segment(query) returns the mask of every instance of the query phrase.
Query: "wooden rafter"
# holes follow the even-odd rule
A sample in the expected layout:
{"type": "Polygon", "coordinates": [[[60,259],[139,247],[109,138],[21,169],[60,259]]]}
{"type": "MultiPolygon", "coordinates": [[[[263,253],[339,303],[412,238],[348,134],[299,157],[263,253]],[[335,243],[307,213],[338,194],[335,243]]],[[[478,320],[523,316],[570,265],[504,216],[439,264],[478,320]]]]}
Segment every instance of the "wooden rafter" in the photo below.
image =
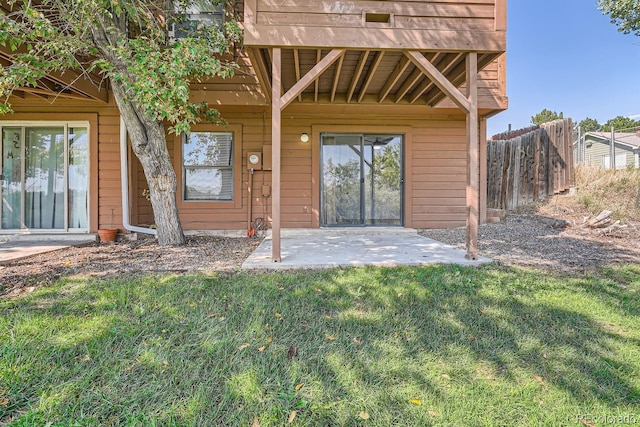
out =
{"type": "MultiPolygon", "coordinates": [[[[41,79],[41,84],[52,91],[51,95],[61,94],[65,90],[75,93],[77,98],[82,99],[91,99],[105,103],[108,103],[108,94],[104,87],[100,88],[100,83],[89,79],[91,77],[71,70],[67,70],[63,73],[55,71],[49,73],[45,79],[41,79]],[[46,84],[44,80],[48,80],[51,84],[46,84]]],[[[0,45],[0,56],[6,61],[10,63],[14,62],[16,53],[25,53],[26,49],[22,47],[13,52],[7,47],[0,45]]],[[[68,91],[65,95],[69,95],[68,91]]]]}
{"type": "Polygon", "coordinates": [[[267,64],[262,53],[261,49],[257,48],[247,48],[246,50],[255,72],[259,82],[263,89],[264,95],[268,102],[272,101],[271,100],[272,84],[271,85],[270,75],[267,64]]]}
{"type": "Polygon", "coordinates": [[[405,51],[405,53],[416,66],[418,68],[434,82],[436,86],[444,92],[455,104],[466,112],[470,111],[471,106],[467,98],[465,98],[461,92],[432,64],[420,52],[412,51],[405,51]]]}
{"type": "Polygon", "coordinates": [[[336,66],[331,92],[331,103],[333,103],[334,102],[337,89],[339,81],[339,78],[341,73],[345,55],[341,56],[336,66]]]}
{"type": "Polygon", "coordinates": [[[362,86],[360,90],[360,93],[358,97],[358,103],[362,102],[362,100],[366,94],[367,91],[372,81],[374,76],[377,71],[384,56],[384,51],[378,51],[369,70],[362,86]]]}
{"type": "MultiPolygon", "coordinates": [[[[433,81],[429,80],[425,80],[416,88],[410,96],[410,103],[413,104],[426,92],[433,89],[439,94],[443,94],[435,85],[433,81]]],[[[445,63],[441,60],[439,64],[433,60],[434,65],[436,65],[443,75],[448,76],[453,68],[463,59],[464,55],[462,52],[454,56],[450,61],[445,63]]]]}
{"type": "Polygon", "coordinates": [[[283,95],[280,101],[281,103],[281,108],[283,109],[296,97],[311,84],[317,80],[320,76],[326,70],[345,53],[345,49],[335,49],[331,51],[323,58],[293,86],[283,95]]]}
{"type": "MultiPolygon", "coordinates": [[[[318,103],[319,89],[319,79],[316,79],[314,85],[315,85],[314,92],[314,102],[318,103]]],[[[316,58],[316,63],[320,62],[322,56],[322,52],[319,48],[317,51],[316,58]]]]}
{"type": "Polygon", "coordinates": [[[380,93],[378,98],[378,102],[381,103],[384,101],[403,74],[407,69],[410,64],[410,62],[406,56],[403,56],[391,75],[383,87],[380,93]]]}
{"type": "Polygon", "coordinates": [[[369,49],[361,52],[360,58],[353,76],[352,75],[352,79],[347,96],[346,103],[350,103],[352,98],[362,73],[365,66],[370,52],[369,49]]]}
{"type": "MultiPolygon", "coordinates": [[[[299,49],[295,48],[294,50],[293,48],[294,60],[294,66],[296,78],[296,82],[300,80],[301,76],[300,63],[299,53],[299,49]]],[[[301,93],[298,97],[298,101],[300,102],[302,101],[302,97],[301,93]]]]}
{"type": "MultiPolygon", "coordinates": [[[[451,81],[457,88],[465,82],[466,74],[466,70],[465,61],[461,61],[450,73],[451,77],[451,81]]],[[[477,66],[479,72],[498,57],[494,54],[485,54],[483,55],[478,55],[478,64],[477,66]]],[[[442,92],[438,91],[436,94],[426,96],[428,105],[433,106],[437,105],[441,101],[447,97],[442,92]]]]}
{"type": "Polygon", "coordinates": [[[397,92],[395,102],[396,104],[401,102],[404,97],[423,75],[423,73],[416,67],[410,75],[401,86],[397,92]]]}

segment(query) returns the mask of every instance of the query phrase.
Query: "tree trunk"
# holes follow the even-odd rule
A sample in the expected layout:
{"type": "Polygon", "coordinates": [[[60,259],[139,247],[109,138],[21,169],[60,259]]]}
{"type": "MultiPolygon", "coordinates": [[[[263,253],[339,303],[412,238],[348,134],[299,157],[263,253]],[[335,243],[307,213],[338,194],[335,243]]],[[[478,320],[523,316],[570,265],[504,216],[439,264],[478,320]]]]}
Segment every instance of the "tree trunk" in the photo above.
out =
{"type": "MultiPolygon", "coordinates": [[[[134,153],[141,162],[149,187],[153,211],[157,229],[157,237],[160,245],[183,245],[185,241],[176,203],[177,181],[167,148],[165,128],[162,122],[146,114],[144,108],[133,103],[129,98],[121,82],[111,77],[110,81],[114,98],[127,128],[134,153]]],[[[110,62],[114,68],[124,75],[128,75],[131,81],[135,81],[135,76],[131,76],[126,65],[115,53],[114,48],[127,39],[127,32],[126,19],[122,16],[115,14],[111,16],[98,16],[97,25],[92,28],[92,34],[96,45],[110,62]]]]}
{"type": "Polygon", "coordinates": [[[135,106],[119,97],[124,93],[118,84],[113,84],[114,96],[119,107],[121,115],[127,127],[133,150],[142,165],[149,188],[152,206],[157,229],[157,236],[159,245],[184,245],[185,239],[180,220],[176,201],[177,183],[176,175],[167,149],[165,129],[161,121],[144,118],[144,113],[137,110],[135,106]]]}

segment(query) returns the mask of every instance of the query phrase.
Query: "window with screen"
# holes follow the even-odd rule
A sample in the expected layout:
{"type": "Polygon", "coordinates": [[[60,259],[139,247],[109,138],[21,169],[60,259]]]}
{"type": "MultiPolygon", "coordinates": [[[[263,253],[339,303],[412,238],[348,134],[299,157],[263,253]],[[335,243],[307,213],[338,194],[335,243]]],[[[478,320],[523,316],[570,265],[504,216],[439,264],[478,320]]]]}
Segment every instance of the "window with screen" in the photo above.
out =
{"type": "Polygon", "coordinates": [[[233,132],[194,132],[183,137],[183,200],[220,201],[233,201],[234,180],[233,161],[233,132]]]}
{"type": "Polygon", "coordinates": [[[206,27],[215,27],[221,35],[223,33],[225,16],[224,10],[224,6],[215,4],[215,2],[206,0],[189,2],[185,9],[181,10],[180,4],[176,4],[176,19],[172,26],[171,37],[177,39],[188,37],[198,37],[202,36],[201,30],[206,27]]]}

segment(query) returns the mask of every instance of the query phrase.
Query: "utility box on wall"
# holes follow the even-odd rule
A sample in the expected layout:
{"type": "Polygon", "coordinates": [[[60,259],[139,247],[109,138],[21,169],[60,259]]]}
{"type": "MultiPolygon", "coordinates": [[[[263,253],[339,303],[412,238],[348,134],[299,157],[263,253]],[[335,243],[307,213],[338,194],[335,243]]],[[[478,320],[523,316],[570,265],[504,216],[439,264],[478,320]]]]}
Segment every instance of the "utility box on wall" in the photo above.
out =
{"type": "Polygon", "coordinates": [[[247,168],[253,170],[262,170],[262,152],[249,152],[247,156],[247,168]]]}
{"type": "Polygon", "coordinates": [[[263,164],[263,169],[266,170],[271,171],[272,169],[272,146],[270,145],[263,145],[262,149],[263,159],[262,166],[263,164]]]}

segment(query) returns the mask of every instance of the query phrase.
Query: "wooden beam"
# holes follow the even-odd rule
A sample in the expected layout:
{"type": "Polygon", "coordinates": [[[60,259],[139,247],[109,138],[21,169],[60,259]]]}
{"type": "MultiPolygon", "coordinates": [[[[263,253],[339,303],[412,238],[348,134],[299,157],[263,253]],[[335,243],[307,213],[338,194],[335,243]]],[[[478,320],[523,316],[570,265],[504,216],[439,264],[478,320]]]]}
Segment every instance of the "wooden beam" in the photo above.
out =
{"type": "MultiPolygon", "coordinates": [[[[301,76],[300,64],[299,53],[299,48],[298,50],[297,48],[293,50],[294,56],[294,65],[296,78],[296,82],[300,80],[301,76]]],[[[302,100],[302,94],[298,95],[298,101],[301,102],[302,100]]]]}
{"type": "MultiPolygon", "coordinates": [[[[470,111],[471,106],[469,102],[455,86],[434,66],[419,52],[413,51],[405,51],[405,53],[414,64],[426,75],[457,105],[466,112],[470,111]]],[[[476,62],[477,60],[477,53],[476,55],[476,62]]]]}
{"type": "MultiPolygon", "coordinates": [[[[388,50],[407,49],[425,51],[444,51],[457,52],[474,50],[480,52],[506,52],[506,31],[450,30],[438,30],[432,31],[421,29],[343,27],[328,27],[304,25],[278,25],[245,23],[244,40],[244,46],[261,47],[275,46],[309,48],[344,48],[354,50],[388,50]]],[[[343,6],[349,3],[361,8],[358,2],[341,2],[343,6]]]]}
{"type": "Polygon", "coordinates": [[[272,57],[272,164],[272,262],[281,262],[281,121],[282,103],[280,94],[282,85],[281,74],[282,52],[280,48],[273,48],[272,57]]]}
{"type": "Polygon", "coordinates": [[[479,127],[480,131],[479,136],[479,175],[480,179],[479,188],[479,209],[480,207],[479,220],[479,224],[485,224],[487,219],[487,189],[488,185],[487,144],[487,118],[481,118],[479,127]]]}
{"type": "Polygon", "coordinates": [[[403,56],[400,60],[393,72],[383,87],[379,95],[378,102],[381,103],[385,100],[394,86],[395,86],[402,75],[407,69],[410,63],[407,57],[403,56]]]}
{"type": "Polygon", "coordinates": [[[369,49],[361,52],[360,58],[353,76],[352,75],[352,79],[347,96],[347,103],[349,103],[355,91],[356,87],[361,75],[367,60],[370,52],[369,49]]]}
{"type": "Polygon", "coordinates": [[[272,90],[272,86],[269,77],[270,73],[268,72],[266,63],[262,54],[261,49],[255,48],[247,48],[246,50],[252,64],[257,77],[260,84],[263,89],[265,97],[269,103],[271,100],[272,90]]]}
{"type": "MultiPolygon", "coordinates": [[[[423,77],[423,74],[420,69],[416,67],[416,68],[405,81],[399,89],[396,94],[396,98],[395,103],[399,103],[409,91],[416,83],[419,79],[423,77]]],[[[408,62],[411,63],[411,61],[408,62]]]]}
{"type": "MultiPolygon", "coordinates": [[[[466,66],[465,61],[461,61],[454,69],[448,72],[450,82],[456,87],[460,87],[465,82],[466,76],[466,66]]],[[[433,93],[427,94],[426,101],[429,106],[436,106],[439,102],[447,97],[447,95],[440,91],[435,92],[433,93]]],[[[485,54],[481,55],[478,55],[478,73],[496,58],[496,54],[485,54]]]]}
{"type": "Polygon", "coordinates": [[[334,102],[337,89],[341,72],[345,56],[346,55],[342,55],[339,60],[335,70],[332,88],[331,90],[331,94],[330,101],[332,104],[334,102]]]}
{"type": "MultiPolygon", "coordinates": [[[[314,102],[318,103],[319,87],[319,79],[318,77],[315,81],[314,86],[315,84],[314,93],[314,102]]],[[[316,58],[316,64],[320,62],[322,56],[322,52],[319,48],[317,51],[316,58]]]]}
{"type": "MultiPolygon", "coordinates": [[[[454,60],[450,62],[449,66],[443,74],[448,76],[448,80],[457,88],[462,84],[463,84],[466,77],[466,64],[464,58],[464,54],[459,54],[454,60]]],[[[426,93],[425,102],[428,106],[434,106],[443,99],[447,98],[447,94],[445,93],[437,87],[433,87],[426,93]]]]}
{"type": "MultiPolygon", "coordinates": [[[[86,96],[76,93],[60,92],[53,90],[28,87],[18,87],[15,89],[24,93],[28,93],[41,96],[50,99],[60,98],[65,99],[69,99],[86,100],[86,96]]],[[[24,98],[24,95],[18,97],[24,98]]]]}
{"type": "Polygon", "coordinates": [[[281,110],[290,104],[292,100],[308,87],[312,83],[340,57],[346,52],[342,49],[334,49],[319,62],[292,87],[283,95],[280,101],[281,110]]]}
{"type": "Polygon", "coordinates": [[[384,51],[378,51],[364,81],[363,85],[362,85],[358,99],[358,103],[360,103],[364,97],[372,81],[374,76],[377,71],[384,56],[384,51]]]}
{"type": "MultiPolygon", "coordinates": [[[[416,102],[424,93],[430,89],[435,86],[432,80],[426,79],[409,95],[409,102],[412,104],[416,102]]],[[[454,63],[459,59],[456,57],[450,62],[446,64],[441,63],[443,59],[448,53],[438,52],[430,61],[440,70],[442,74],[446,76],[449,68],[454,63]]],[[[464,54],[459,54],[460,56],[464,54]]]]}
{"type": "Polygon", "coordinates": [[[479,127],[478,104],[478,58],[477,53],[472,52],[467,55],[466,62],[466,74],[467,78],[466,87],[466,94],[469,107],[466,120],[467,128],[468,159],[467,187],[466,192],[467,213],[466,230],[466,257],[472,260],[476,260],[478,256],[479,198],[479,127]]]}

